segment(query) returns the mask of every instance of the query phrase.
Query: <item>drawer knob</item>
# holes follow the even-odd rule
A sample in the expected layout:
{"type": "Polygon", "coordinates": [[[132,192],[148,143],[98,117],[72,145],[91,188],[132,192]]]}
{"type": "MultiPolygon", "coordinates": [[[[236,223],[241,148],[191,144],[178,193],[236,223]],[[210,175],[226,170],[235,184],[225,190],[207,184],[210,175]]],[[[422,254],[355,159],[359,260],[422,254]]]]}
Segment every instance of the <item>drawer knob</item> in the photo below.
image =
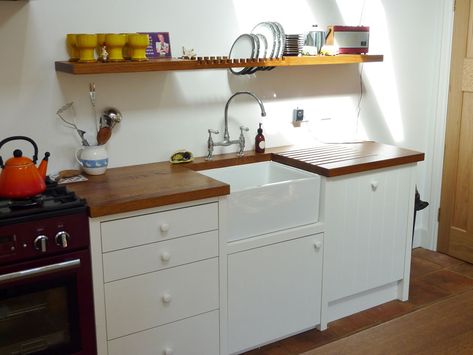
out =
{"type": "Polygon", "coordinates": [[[160,257],[163,263],[164,262],[169,262],[169,261],[171,257],[170,253],[166,251],[165,251],[161,253],[160,257]]]}
{"type": "Polygon", "coordinates": [[[172,296],[168,293],[166,293],[162,295],[162,302],[166,304],[169,304],[172,300],[172,296]]]}
{"type": "Polygon", "coordinates": [[[160,230],[163,232],[168,232],[169,230],[169,224],[165,223],[162,223],[160,226],[160,230]]]}
{"type": "Polygon", "coordinates": [[[318,250],[322,248],[322,242],[320,241],[315,241],[314,244],[315,249],[316,249],[318,250]]]}
{"type": "Polygon", "coordinates": [[[378,187],[378,181],[372,181],[371,183],[371,187],[372,191],[376,191],[378,187]]]}
{"type": "Polygon", "coordinates": [[[174,353],[172,349],[173,348],[165,348],[163,351],[163,355],[173,355],[174,353]]]}

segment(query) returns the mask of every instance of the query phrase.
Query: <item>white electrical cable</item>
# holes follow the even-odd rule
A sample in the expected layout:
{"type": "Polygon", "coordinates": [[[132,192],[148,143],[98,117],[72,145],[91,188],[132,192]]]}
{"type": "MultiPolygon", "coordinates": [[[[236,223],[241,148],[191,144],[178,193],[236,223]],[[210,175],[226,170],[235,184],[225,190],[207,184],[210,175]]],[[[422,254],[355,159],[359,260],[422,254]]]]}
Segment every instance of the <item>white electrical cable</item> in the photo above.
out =
{"type": "MultiPolygon", "coordinates": [[[[356,123],[355,130],[357,137],[359,133],[359,124],[361,112],[361,106],[363,98],[364,91],[363,88],[363,77],[364,63],[361,63],[359,69],[359,82],[360,92],[359,97],[356,114],[356,123]]],[[[361,26],[362,24],[364,14],[365,10],[366,0],[364,0],[362,5],[359,22],[358,25],[361,26]]]]}

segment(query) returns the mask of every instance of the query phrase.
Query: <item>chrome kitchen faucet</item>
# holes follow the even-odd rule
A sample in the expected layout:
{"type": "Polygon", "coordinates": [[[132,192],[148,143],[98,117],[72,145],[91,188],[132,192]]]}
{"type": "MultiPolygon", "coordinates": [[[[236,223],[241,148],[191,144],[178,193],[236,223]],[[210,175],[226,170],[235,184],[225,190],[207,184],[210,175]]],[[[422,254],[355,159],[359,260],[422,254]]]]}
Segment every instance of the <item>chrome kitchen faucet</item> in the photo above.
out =
{"type": "Polygon", "coordinates": [[[256,100],[260,107],[262,117],[266,116],[266,112],[262,101],[256,95],[252,93],[247,91],[242,92],[238,92],[232,95],[228,100],[225,106],[224,117],[224,124],[225,124],[223,141],[218,142],[214,142],[212,138],[212,134],[219,134],[219,131],[210,129],[208,129],[209,136],[208,139],[208,154],[205,160],[211,160],[213,155],[213,150],[215,146],[229,146],[234,144],[238,144],[239,146],[238,156],[243,156],[244,153],[245,143],[244,131],[249,132],[249,127],[240,126],[240,135],[238,140],[231,140],[228,129],[228,108],[231,101],[234,97],[242,94],[246,94],[252,96],[256,100]]]}

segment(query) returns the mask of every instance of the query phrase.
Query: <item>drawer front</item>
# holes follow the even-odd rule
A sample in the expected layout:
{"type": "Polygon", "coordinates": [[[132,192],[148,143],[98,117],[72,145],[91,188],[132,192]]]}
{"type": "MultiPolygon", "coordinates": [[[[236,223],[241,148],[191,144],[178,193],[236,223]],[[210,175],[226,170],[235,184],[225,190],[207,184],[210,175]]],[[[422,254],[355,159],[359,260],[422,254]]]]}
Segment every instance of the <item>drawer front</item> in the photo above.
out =
{"type": "Polygon", "coordinates": [[[129,278],[105,284],[105,300],[108,340],[140,331],[213,310],[218,309],[218,258],[207,260],[129,278]]]}
{"type": "Polygon", "coordinates": [[[144,215],[105,222],[101,223],[102,245],[102,251],[105,252],[137,246],[188,235],[214,230],[218,229],[218,210],[217,203],[207,204],[144,215]]]}
{"type": "Polygon", "coordinates": [[[103,254],[104,281],[108,282],[124,278],[181,265],[218,256],[218,231],[209,232],[173,239],[166,241],[115,251],[103,254]]]}
{"type": "Polygon", "coordinates": [[[113,340],[108,342],[108,349],[109,355],[128,355],[132,354],[141,355],[171,354],[176,355],[219,355],[219,315],[217,310],[204,314],[130,335],[113,340]]]}

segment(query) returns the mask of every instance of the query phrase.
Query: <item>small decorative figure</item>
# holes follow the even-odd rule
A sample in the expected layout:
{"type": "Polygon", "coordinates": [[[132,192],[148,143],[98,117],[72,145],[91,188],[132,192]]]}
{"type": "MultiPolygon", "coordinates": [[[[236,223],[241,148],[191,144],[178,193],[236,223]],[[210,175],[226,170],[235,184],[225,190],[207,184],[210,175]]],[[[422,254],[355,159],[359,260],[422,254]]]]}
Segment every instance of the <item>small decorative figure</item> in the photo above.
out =
{"type": "Polygon", "coordinates": [[[190,60],[196,59],[196,54],[194,49],[187,49],[184,47],[182,47],[183,54],[182,59],[192,59],[190,60]]]}
{"type": "Polygon", "coordinates": [[[108,60],[109,53],[107,52],[106,47],[104,44],[101,48],[101,54],[100,56],[103,62],[107,62],[108,60]]]}

